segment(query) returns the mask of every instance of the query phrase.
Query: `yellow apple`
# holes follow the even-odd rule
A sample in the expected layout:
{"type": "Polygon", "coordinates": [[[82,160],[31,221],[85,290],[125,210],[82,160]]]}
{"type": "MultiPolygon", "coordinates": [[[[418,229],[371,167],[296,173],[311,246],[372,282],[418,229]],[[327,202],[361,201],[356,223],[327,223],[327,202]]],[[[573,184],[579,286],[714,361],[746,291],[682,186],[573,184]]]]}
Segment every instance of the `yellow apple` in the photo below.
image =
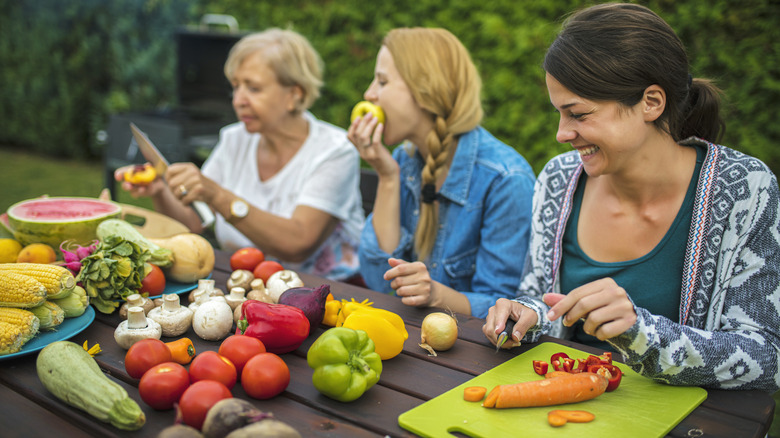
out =
{"type": "Polygon", "coordinates": [[[383,110],[379,106],[372,103],[368,101],[361,101],[355,105],[352,111],[351,116],[351,122],[357,118],[362,116],[368,113],[372,113],[379,123],[384,123],[385,119],[383,110]]]}

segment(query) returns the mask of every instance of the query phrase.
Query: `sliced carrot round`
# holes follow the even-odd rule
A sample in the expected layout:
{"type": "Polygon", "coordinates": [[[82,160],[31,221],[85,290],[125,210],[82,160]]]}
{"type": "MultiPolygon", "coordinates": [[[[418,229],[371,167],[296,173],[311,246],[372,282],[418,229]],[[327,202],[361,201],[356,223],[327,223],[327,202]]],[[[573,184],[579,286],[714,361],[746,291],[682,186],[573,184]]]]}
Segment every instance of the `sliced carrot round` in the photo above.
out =
{"type": "Polygon", "coordinates": [[[550,415],[556,415],[566,419],[568,422],[577,423],[586,423],[595,420],[595,415],[587,411],[581,410],[553,410],[548,413],[548,420],[550,415]]]}
{"type": "Polygon", "coordinates": [[[486,387],[476,386],[466,387],[464,390],[464,400],[471,402],[481,401],[484,397],[487,391],[486,387]]]}
{"type": "Polygon", "coordinates": [[[550,411],[547,418],[550,425],[554,427],[560,427],[564,425],[569,421],[564,417],[555,413],[557,411],[550,411]]]}

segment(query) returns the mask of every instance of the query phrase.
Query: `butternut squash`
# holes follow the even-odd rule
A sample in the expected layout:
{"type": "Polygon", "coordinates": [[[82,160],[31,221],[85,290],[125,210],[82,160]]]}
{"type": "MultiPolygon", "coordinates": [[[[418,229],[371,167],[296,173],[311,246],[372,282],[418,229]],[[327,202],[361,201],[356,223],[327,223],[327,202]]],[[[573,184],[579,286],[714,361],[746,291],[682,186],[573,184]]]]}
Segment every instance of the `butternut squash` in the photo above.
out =
{"type": "Polygon", "coordinates": [[[36,361],[37,374],[44,387],[59,399],[70,405],[88,413],[100,421],[108,423],[122,430],[138,430],[145,424],[146,419],[145,415],[137,403],[129,397],[125,389],[107,377],[101,370],[97,363],[83,347],[70,341],[58,341],[50,344],[41,350],[36,361]]]}
{"type": "Polygon", "coordinates": [[[215,262],[215,255],[213,247],[207,239],[195,233],[181,233],[168,238],[161,239],[149,238],[148,240],[157,245],[173,252],[173,264],[164,270],[167,278],[184,283],[191,283],[207,277],[212,272],[215,262]]]}

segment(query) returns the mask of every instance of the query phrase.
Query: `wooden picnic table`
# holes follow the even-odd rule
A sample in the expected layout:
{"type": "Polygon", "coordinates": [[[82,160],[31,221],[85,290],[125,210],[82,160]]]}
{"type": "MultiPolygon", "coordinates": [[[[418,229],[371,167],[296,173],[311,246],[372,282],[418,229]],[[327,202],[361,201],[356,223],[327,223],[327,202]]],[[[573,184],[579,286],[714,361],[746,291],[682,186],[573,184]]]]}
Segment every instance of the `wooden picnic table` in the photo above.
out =
{"type": "MultiPolygon", "coordinates": [[[[291,372],[291,381],[285,392],[270,400],[254,400],[247,396],[238,383],[232,390],[233,396],[252,402],[259,408],[292,425],[305,437],[346,437],[415,436],[398,424],[399,415],[513,358],[535,346],[525,345],[510,351],[503,350],[497,353],[481,332],[483,319],[458,315],[459,339],[455,348],[431,358],[419,345],[421,320],[433,310],[407,307],[396,298],[359,287],[302,274],[305,283],[312,288],[327,282],[336,298],[370,299],[378,307],[394,311],[403,317],[409,333],[402,355],[384,362],[380,382],[355,402],[343,403],[321,396],[311,383],[312,371],[306,363],[306,352],[313,341],[328,327],[321,327],[296,351],[282,355],[291,372]]],[[[0,399],[4,408],[0,411],[0,434],[4,437],[27,437],[52,435],[62,437],[155,437],[160,430],[174,423],[174,410],[155,411],[141,401],[137,388],[138,381],[129,377],[124,368],[124,351],[113,340],[114,329],[120,320],[118,314],[104,315],[98,312],[94,322],[70,340],[77,343],[99,343],[104,351],[95,357],[103,371],[125,388],[146,413],[147,421],[143,428],[133,432],[121,431],[61,402],[42,387],[35,370],[36,353],[0,361],[0,399]]],[[[765,437],[772,420],[774,402],[770,394],[759,391],[708,390],[706,400],[681,421],[668,435],[672,437],[765,437]]],[[[225,289],[230,270],[228,253],[217,251],[217,261],[213,276],[218,287],[225,289]]],[[[191,329],[186,335],[193,340],[197,351],[217,350],[219,343],[200,340],[191,329]]],[[[585,346],[546,337],[543,342],[555,342],[588,352],[601,353],[585,346]]]]}

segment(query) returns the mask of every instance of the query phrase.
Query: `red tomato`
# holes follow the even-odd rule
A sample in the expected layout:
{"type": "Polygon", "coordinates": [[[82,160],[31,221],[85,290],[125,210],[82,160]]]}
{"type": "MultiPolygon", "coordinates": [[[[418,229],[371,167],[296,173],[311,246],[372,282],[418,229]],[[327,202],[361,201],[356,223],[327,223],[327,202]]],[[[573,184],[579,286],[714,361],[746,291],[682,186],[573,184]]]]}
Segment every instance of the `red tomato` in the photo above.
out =
{"type": "Polygon", "coordinates": [[[158,339],[148,338],[139,341],[133,344],[128,350],[125,357],[125,368],[129,376],[136,379],[141,378],[145,372],[154,366],[164,362],[168,362],[172,361],[172,356],[169,348],[164,342],[158,339]]]}
{"type": "Polygon", "coordinates": [[[284,269],[282,265],[275,261],[269,260],[265,260],[256,266],[253,272],[254,278],[260,278],[263,280],[264,284],[267,283],[268,279],[272,274],[276,272],[284,269]]]}
{"type": "Polygon", "coordinates": [[[139,291],[142,293],[147,292],[149,296],[160,295],[164,291],[166,284],[166,280],[162,269],[156,265],[150,263],[151,271],[142,280],[142,285],[139,291]]]}
{"type": "Polygon", "coordinates": [[[283,359],[274,353],[266,352],[254,356],[244,366],[241,377],[241,384],[247,394],[251,397],[258,399],[268,399],[274,397],[284,391],[290,382],[290,374],[289,369],[283,359]]]}
{"type": "Polygon", "coordinates": [[[231,361],[235,366],[237,374],[239,377],[247,361],[257,354],[266,352],[264,344],[257,338],[250,336],[238,334],[227,337],[221,344],[217,352],[231,361]]]}
{"type": "Polygon", "coordinates": [[[202,427],[209,409],[215,404],[223,399],[232,398],[232,394],[226,386],[219,382],[211,380],[203,380],[192,384],[185,390],[178,402],[178,407],[183,423],[200,430],[202,427]]]}
{"type": "Polygon", "coordinates": [[[190,385],[189,375],[187,369],[175,362],[164,362],[153,367],[143,374],[140,380],[138,388],[141,399],[152,408],[159,410],[165,410],[172,409],[175,404],[190,385]]]}
{"type": "Polygon", "coordinates": [[[199,354],[194,358],[189,367],[189,371],[191,384],[203,380],[215,380],[225,385],[228,389],[232,389],[237,380],[237,373],[235,365],[227,358],[214,351],[206,351],[199,354]]]}
{"type": "Polygon", "coordinates": [[[234,270],[239,269],[244,269],[250,272],[266,258],[263,252],[256,248],[250,247],[242,248],[235,252],[230,257],[230,269],[234,270]]]}

